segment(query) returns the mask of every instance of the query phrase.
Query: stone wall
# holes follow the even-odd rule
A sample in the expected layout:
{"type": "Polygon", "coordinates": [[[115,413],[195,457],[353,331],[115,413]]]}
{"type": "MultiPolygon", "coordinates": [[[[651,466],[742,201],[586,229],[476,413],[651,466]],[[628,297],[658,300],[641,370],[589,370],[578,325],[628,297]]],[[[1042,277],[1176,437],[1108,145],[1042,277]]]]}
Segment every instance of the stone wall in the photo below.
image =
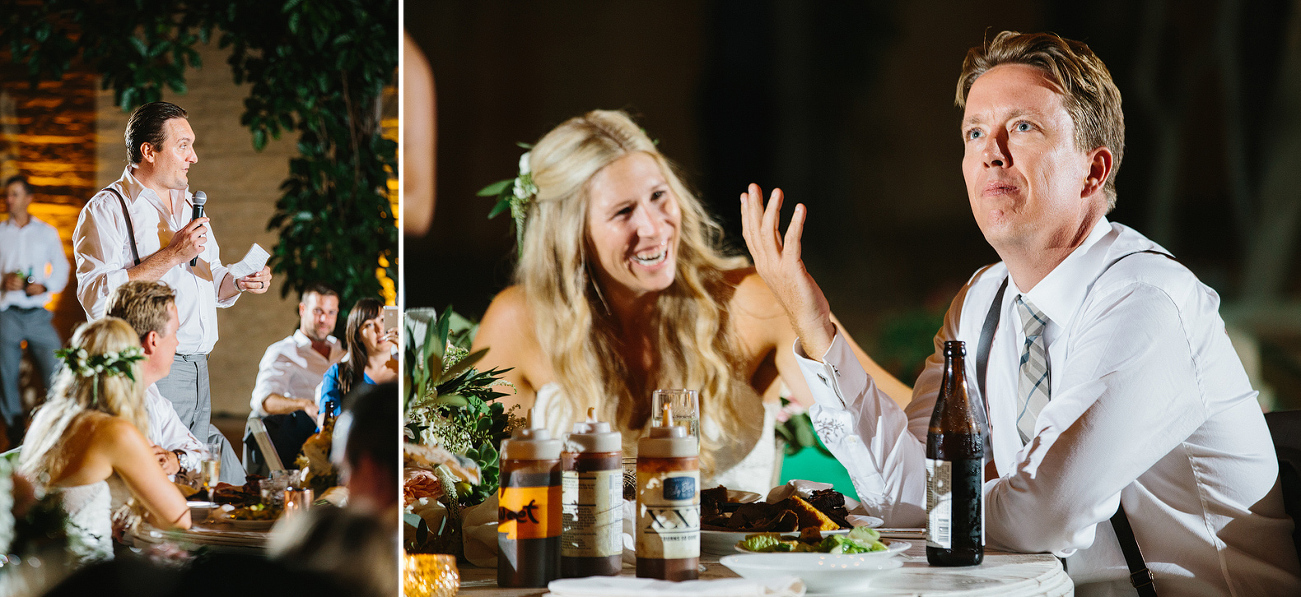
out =
{"type": "MultiPolygon", "coordinates": [[[[200,48],[203,69],[187,71],[187,94],[165,93],[163,98],[188,110],[190,123],[195,132],[198,161],[190,170],[191,190],[207,192],[209,199],[206,209],[212,219],[214,233],[221,246],[223,263],[238,262],[254,242],[269,250],[278,241],[275,233],[265,230],[280,194],[278,187],[288,174],[288,161],[296,152],[296,138],[292,133],[271,142],[261,153],[253,150],[250,131],[239,123],[249,85],[235,85],[226,61],[228,53],[213,44],[200,48]]],[[[217,310],[220,339],[210,356],[210,365],[214,412],[246,416],[260,358],[268,345],[290,334],[297,325],[297,296],[280,299],[281,280],[275,279],[268,294],[242,296],[233,308],[217,310]]],[[[120,177],[127,164],[123,133],[128,115],[114,105],[111,91],[97,92],[97,185],[102,188],[120,177]]]]}

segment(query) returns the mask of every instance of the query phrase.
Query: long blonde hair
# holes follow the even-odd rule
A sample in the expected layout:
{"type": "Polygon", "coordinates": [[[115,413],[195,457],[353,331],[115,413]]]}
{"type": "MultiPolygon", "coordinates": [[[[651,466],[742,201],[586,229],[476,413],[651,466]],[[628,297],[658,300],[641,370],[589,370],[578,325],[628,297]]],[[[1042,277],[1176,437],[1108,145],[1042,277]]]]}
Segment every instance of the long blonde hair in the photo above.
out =
{"type": "MultiPolygon", "coordinates": [[[[144,399],[144,388],[139,365],[133,362],[130,366],[134,380],[126,376],[105,371],[86,377],[80,376],[65,365],[57,373],[48,400],[35,411],[32,424],[27,433],[28,443],[23,447],[20,468],[32,480],[42,487],[60,473],[72,455],[58,448],[66,438],[66,431],[81,413],[96,411],[120,417],[132,423],[144,435],[148,435],[148,419],[144,399]]],[[[119,318],[107,317],[81,325],[69,342],[69,346],[84,349],[90,357],[140,346],[138,334],[129,324],[119,318]]]]}
{"type": "MultiPolygon", "coordinates": [[[[721,228],[682,182],[671,163],[658,151],[654,143],[625,112],[597,110],[568,120],[544,136],[531,151],[530,167],[538,192],[528,211],[522,254],[515,271],[516,282],[523,287],[533,313],[537,336],[549,359],[564,397],[560,420],[547,422],[553,430],[565,429],[591,406],[624,432],[625,451],[631,453],[650,416],[651,390],[657,387],[683,387],[700,390],[700,415],[721,427],[721,438],[735,438],[747,406],[753,404],[754,394],[744,377],[726,306],[733,291],[725,279],[725,272],[749,265],[743,257],[727,257],[721,249],[721,228]],[[642,387],[634,382],[619,350],[619,326],[604,301],[593,255],[589,255],[587,217],[590,203],[589,180],[603,168],[634,151],[652,156],[678,200],[681,216],[676,274],[672,285],[658,295],[650,325],[659,359],[642,387]]],[[[702,434],[701,464],[706,476],[711,476],[718,442],[702,434]]]]}

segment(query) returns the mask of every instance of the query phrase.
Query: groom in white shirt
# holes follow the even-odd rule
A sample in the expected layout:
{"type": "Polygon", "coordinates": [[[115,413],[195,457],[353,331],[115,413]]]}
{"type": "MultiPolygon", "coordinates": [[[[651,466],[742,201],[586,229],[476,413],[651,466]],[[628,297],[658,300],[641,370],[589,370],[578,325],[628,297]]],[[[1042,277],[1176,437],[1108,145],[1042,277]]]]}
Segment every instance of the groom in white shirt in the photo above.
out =
{"type": "Polygon", "coordinates": [[[926,515],[924,450],[928,424],[940,383],[943,341],[966,341],[971,395],[987,402],[990,437],[984,488],[986,544],[994,548],[1065,556],[1079,595],[1133,594],[1127,564],[1110,520],[1122,504],[1158,593],[1169,595],[1301,595],[1301,573],[1279,492],[1277,464],[1270,436],[1251,387],[1218,314],[1219,297],[1160,247],[1133,230],[1103,217],[1115,204],[1114,180],[1125,144],[1120,95],[1103,63],[1083,44],[1052,35],[1005,32],[967,54],[959,81],[956,104],[962,109],[963,173],[975,221],[1003,261],[978,271],[954,299],[906,411],[875,387],[832,322],[826,298],[802,266],[800,239],[807,211],[798,205],[784,237],[778,232],[781,191],[765,207],[757,185],[741,198],[744,235],[759,272],[784,306],[800,337],[794,350],[817,403],[810,411],[823,441],[847,468],[862,502],[891,526],[924,526],[926,515]],[[1041,370],[1025,353],[1047,354],[1041,370]]]}
{"type": "Polygon", "coordinates": [[[207,448],[182,423],[169,401],[164,398],[155,385],[157,381],[167,376],[171,368],[178,343],[176,334],[179,324],[173,291],[165,285],[157,282],[131,281],[117,288],[109,299],[106,316],[123,319],[138,333],[146,358],[141,365],[141,383],[146,386],[146,406],[149,424],[148,437],[154,444],[154,452],[164,472],[171,477],[182,471],[196,472],[207,448]]]}

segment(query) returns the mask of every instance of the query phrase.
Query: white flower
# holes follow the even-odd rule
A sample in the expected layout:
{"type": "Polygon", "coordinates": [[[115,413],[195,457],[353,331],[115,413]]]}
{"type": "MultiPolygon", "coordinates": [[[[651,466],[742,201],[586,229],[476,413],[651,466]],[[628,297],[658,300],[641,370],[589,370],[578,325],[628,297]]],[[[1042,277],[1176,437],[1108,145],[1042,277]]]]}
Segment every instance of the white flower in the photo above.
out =
{"type": "Polygon", "coordinates": [[[525,201],[529,200],[537,191],[536,187],[532,182],[529,160],[531,152],[526,152],[521,156],[519,166],[519,173],[514,181],[513,193],[516,198],[525,201]]]}
{"type": "Polygon", "coordinates": [[[530,166],[530,161],[531,151],[529,152],[525,152],[521,157],[519,163],[519,175],[527,174],[531,173],[530,166]]]}

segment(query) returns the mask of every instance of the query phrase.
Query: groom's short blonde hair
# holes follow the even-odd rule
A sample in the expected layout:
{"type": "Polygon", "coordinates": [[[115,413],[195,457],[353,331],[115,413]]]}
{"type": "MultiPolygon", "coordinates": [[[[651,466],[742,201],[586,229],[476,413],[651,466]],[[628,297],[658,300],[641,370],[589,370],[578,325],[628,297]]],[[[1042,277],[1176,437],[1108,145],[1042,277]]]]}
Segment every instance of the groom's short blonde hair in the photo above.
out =
{"type": "Polygon", "coordinates": [[[171,288],[161,282],[141,281],[129,281],[112,292],[105,316],[121,318],[133,327],[142,340],[150,331],[162,335],[169,320],[167,305],[175,303],[175,293],[171,288]]]}

